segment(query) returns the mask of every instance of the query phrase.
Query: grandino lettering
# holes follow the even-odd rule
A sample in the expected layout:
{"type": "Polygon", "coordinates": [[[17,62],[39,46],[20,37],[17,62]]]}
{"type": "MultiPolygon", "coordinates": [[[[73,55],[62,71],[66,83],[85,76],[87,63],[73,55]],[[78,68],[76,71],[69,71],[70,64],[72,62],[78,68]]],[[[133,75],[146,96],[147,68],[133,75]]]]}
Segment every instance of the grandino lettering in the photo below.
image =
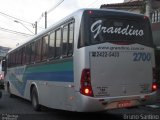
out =
{"type": "Polygon", "coordinates": [[[127,25],[125,28],[119,27],[109,27],[107,28],[106,26],[102,26],[102,20],[98,20],[94,22],[91,26],[91,32],[94,33],[94,40],[100,33],[107,34],[105,33],[110,34],[119,34],[129,36],[140,36],[140,37],[144,35],[144,31],[141,29],[135,29],[134,26],[127,25]]]}

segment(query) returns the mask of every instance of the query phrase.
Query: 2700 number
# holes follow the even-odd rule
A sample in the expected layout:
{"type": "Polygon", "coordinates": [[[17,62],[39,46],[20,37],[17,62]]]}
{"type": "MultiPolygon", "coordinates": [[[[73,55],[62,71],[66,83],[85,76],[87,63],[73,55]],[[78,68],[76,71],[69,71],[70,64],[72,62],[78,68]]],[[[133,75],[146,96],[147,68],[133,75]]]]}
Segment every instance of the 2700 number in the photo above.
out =
{"type": "Polygon", "coordinates": [[[140,52],[137,52],[133,53],[133,61],[150,61],[151,59],[151,54],[150,53],[140,52]]]}

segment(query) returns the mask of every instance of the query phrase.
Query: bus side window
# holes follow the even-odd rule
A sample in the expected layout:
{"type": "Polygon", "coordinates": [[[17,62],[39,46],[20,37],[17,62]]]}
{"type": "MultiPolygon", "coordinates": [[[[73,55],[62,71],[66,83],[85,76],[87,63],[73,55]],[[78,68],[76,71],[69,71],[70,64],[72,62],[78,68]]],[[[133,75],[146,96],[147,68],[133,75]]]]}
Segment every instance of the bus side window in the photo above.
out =
{"type": "Polygon", "coordinates": [[[21,65],[22,63],[22,49],[21,47],[18,51],[18,65],[21,65]]]}
{"type": "Polygon", "coordinates": [[[58,29],[56,32],[56,48],[55,57],[58,58],[60,57],[61,51],[61,47],[60,49],[61,45],[61,29],[58,29]]]}
{"type": "Polygon", "coordinates": [[[42,49],[41,51],[42,43],[41,39],[40,39],[36,41],[36,45],[35,58],[36,63],[37,62],[41,61],[41,53],[42,49]]]}
{"type": "Polygon", "coordinates": [[[18,60],[17,65],[20,65],[21,63],[21,49],[19,49],[18,51],[17,49],[17,54],[18,60]]]}
{"type": "Polygon", "coordinates": [[[26,47],[26,63],[29,64],[30,62],[31,47],[29,43],[26,47]]]}
{"type": "Polygon", "coordinates": [[[8,63],[7,61],[7,67],[10,67],[10,55],[8,55],[7,59],[8,63]]]}
{"type": "Polygon", "coordinates": [[[68,44],[68,25],[67,25],[63,27],[63,33],[62,46],[62,56],[67,56],[67,52],[68,44]]]}
{"type": "Polygon", "coordinates": [[[35,42],[31,43],[31,62],[32,64],[35,60],[35,42]]]}
{"type": "Polygon", "coordinates": [[[44,60],[48,58],[48,36],[46,36],[42,38],[42,60],[44,60]]]}
{"type": "Polygon", "coordinates": [[[26,53],[26,47],[24,45],[23,49],[22,60],[22,62],[23,66],[26,62],[26,57],[25,59],[26,53]]]}
{"type": "Polygon", "coordinates": [[[55,31],[50,34],[49,48],[49,58],[54,58],[55,56],[55,31]]]}
{"type": "Polygon", "coordinates": [[[15,56],[15,52],[13,52],[12,55],[12,66],[15,66],[15,61],[16,57],[15,56]]]}
{"type": "Polygon", "coordinates": [[[15,66],[19,65],[18,64],[18,50],[16,50],[15,53],[16,60],[15,61],[15,66]]]}
{"type": "Polygon", "coordinates": [[[11,68],[14,64],[13,63],[14,57],[12,52],[9,56],[10,56],[10,66],[11,68]]]}
{"type": "Polygon", "coordinates": [[[7,67],[11,67],[11,54],[9,54],[8,57],[7,67]]]}
{"type": "Polygon", "coordinates": [[[16,66],[18,66],[20,61],[20,50],[16,50],[16,57],[17,61],[16,62],[16,66]]]}
{"type": "Polygon", "coordinates": [[[74,35],[74,23],[70,23],[69,26],[69,37],[68,50],[68,56],[71,56],[73,53],[73,49],[74,35]]]}
{"type": "Polygon", "coordinates": [[[16,58],[17,55],[15,50],[14,53],[14,59],[15,57],[14,62],[14,66],[16,66],[17,62],[17,56],[16,58]]]}

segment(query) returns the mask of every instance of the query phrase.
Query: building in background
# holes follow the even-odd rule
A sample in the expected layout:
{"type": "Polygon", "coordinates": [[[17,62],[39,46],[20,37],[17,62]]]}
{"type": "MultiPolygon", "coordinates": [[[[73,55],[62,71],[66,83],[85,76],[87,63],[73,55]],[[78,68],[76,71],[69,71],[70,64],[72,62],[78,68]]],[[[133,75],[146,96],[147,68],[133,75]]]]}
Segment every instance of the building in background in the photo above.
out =
{"type": "Polygon", "coordinates": [[[99,8],[103,9],[107,8],[108,9],[113,9],[124,10],[136,13],[146,14],[147,10],[147,5],[149,5],[150,3],[151,9],[150,14],[154,13],[154,11],[160,8],[160,0],[124,0],[124,2],[122,3],[111,4],[107,4],[101,5],[101,7],[99,8]]]}
{"type": "Polygon", "coordinates": [[[2,59],[7,53],[11,48],[0,46],[0,60],[2,60],[2,59]]]}
{"type": "MultiPolygon", "coordinates": [[[[5,47],[0,46],[0,89],[3,88],[4,88],[4,71],[2,71],[2,61],[3,57],[5,57],[7,53],[11,48],[5,47]]],[[[1,97],[1,92],[0,95],[1,97]]]]}
{"type": "Polygon", "coordinates": [[[123,10],[136,13],[140,13],[144,14],[145,11],[144,10],[145,5],[143,1],[139,0],[132,0],[134,1],[128,0],[126,0],[122,3],[111,4],[107,4],[101,5],[101,7],[99,8],[104,9],[112,9],[123,10]]]}

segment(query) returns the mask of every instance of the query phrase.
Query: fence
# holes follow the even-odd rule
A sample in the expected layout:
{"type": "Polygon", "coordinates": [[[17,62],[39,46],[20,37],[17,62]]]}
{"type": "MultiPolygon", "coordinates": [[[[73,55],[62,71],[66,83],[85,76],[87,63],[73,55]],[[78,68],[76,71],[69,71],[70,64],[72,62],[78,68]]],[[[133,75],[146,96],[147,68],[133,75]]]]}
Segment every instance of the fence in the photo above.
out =
{"type": "Polygon", "coordinates": [[[152,23],[160,22],[160,9],[157,9],[155,10],[151,13],[152,20],[151,18],[152,23]]]}

